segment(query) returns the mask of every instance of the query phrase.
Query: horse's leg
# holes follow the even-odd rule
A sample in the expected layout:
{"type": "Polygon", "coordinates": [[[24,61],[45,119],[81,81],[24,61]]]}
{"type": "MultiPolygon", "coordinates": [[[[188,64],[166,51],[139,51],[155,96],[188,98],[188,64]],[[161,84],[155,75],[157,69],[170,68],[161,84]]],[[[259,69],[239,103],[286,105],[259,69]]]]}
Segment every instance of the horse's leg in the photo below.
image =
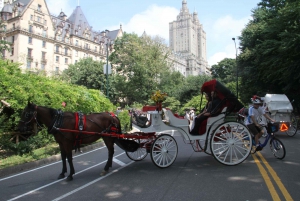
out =
{"type": "Polygon", "coordinates": [[[61,179],[65,177],[65,173],[67,172],[66,159],[66,155],[67,157],[65,150],[64,150],[62,145],[60,142],[59,144],[61,155],[62,164],[63,166],[62,171],[58,177],[58,179],[61,179]]]}
{"type": "Polygon", "coordinates": [[[104,142],[108,150],[108,159],[103,171],[101,172],[101,176],[105,175],[109,171],[109,167],[112,167],[112,164],[114,152],[114,138],[110,137],[103,137],[104,142]]]}
{"type": "Polygon", "coordinates": [[[72,146],[74,145],[70,144],[70,146],[68,146],[67,154],[66,154],[70,169],[70,173],[68,177],[67,178],[68,182],[69,181],[73,180],[73,176],[75,173],[74,165],[73,165],[72,150],[72,146]]]}

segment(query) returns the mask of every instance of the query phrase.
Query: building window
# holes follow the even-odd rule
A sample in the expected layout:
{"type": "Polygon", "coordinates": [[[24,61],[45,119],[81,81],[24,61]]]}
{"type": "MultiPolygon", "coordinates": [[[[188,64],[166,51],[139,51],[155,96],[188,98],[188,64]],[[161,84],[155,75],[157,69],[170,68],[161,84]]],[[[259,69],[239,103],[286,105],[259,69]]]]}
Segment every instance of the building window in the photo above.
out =
{"type": "Polygon", "coordinates": [[[78,31],[76,29],[75,31],[75,35],[78,35],[78,31]]]}
{"type": "Polygon", "coordinates": [[[39,4],[37,9],[40,13],[41,11],[41,7],[43,7],[39,4]]]}
{"type": "Polygon", "coordinates": [[[14,48],[11,48],[11,54],[13,57],[14,53],[14,48]]]}
{"type": "Polygon", "coordinates": [[[76,58],[78,55],[78,51],[76,49],[75,54],[76,58]]]}
{"type": "Polygon", "coordinates": [[[38,16],[37,19],[38,22],[41,22],[41,17],[38,16]]]}
{"type": "Polygon", "coordinates": [[[65,55],[68,55],[68,48],[65,48],[65,55]]]}
{"type": "Polygon", "coordinates": [[[56,67],[55,73],[58,74],[59,72],[59,67],[56,67]]]}
{"type": "Polygon", "coordinates": [[[59,63],[59,56],[56,56],[56,63],[59,63]]]}
{"type": "Polygon", "coordinates": [[[31,67],[31,61],[28,60],[27,63],[27,69],[30,69],[31,67]]]}
{"type": "Polygon", "coordinates": [[[41,66],[41,70],[45,70],[45,64],[42,63],[41,66]]]}
{"type": "Polygon", "coordinates": [[[13,23],[13,29],[15,29],[15,23],[13,23]]]}
{"type": "Polygon", "coordinates": [[[29,25],[29,32],[32,33],[33,31],[33,26],[31,25],[29,25]]]}
{"type": "Polygon", "coordinates": [[[65,58],[65,64],[68,64],[68,58],[65,58]]]}
{"type": "Polygon", "coordinates": [[[46,52],[42,52],[42,60],[45,61],[46,57],[46,52]]]}
{"type": "Polygon", "coordinates": [[[13,44],[15,39],[14,36],[12,36],[12,42],[13,44]]]}
{"type": "Polygon", "coordinates": [[[46,41],[43,40],[42,43],[42,47],[46,48],[46,41]]]}
{"type": "Polygon", "coordinates": [[[44,20],[44,25],[47,25],[47,20],[44,20]]]}
{"type": "Polygon", "coordinates": [[[32,37],[28,37],[28,43],[31,44],[32,44],[32,37]]]}
{"type": "Polygon", "coordinates": [[[48,31],[44,30],[42,32],[43,37],[46,37],[47,36],[47,32],[48,31]]]}
{"type": "Polygon", "coordinates": [[[75,63],[77,63],[77,60],[75,60],[75,63]]]}
{"type": "Polygon", "coordinates": [[[33,22],[34,16],[32,15],[30,15],[30,20],[32,20],[33,22]]]}
{"type": "Polygon", "coordinates": [[[59,51],[59,47],[60,46],[56,45],[56,53],[60,52],[59,51]]]}
{"type": "Polygon", "coordinates": [[[28,48],[28,59],[32,59],[32,49],[28,48]]]}
{"type": "Polygon", "coordinates": [[[76,46],[78,46],[78,40],[76,40],[75,43],[76,46]]]}

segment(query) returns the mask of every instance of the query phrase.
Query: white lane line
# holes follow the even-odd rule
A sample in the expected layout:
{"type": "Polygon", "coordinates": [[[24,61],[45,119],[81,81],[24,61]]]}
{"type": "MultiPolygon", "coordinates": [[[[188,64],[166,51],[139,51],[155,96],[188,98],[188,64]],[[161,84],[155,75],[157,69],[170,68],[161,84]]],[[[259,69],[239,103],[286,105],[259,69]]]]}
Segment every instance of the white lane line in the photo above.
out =
{"type": "Polygon", "coordinates": [[[113,158],[113,161],[119,165],[121,166],[125,166],[127,164],[125,163],[124,163],[121,161],[115,158],[113,158]]]}
{"type": "Polygon", "coordinates": [[[79,191],[99,181],[115,173],[129,165],[135,162],[133,161],[130,162],[124,166],[122,166],[115,170],[111,172],[106,175],[101,177],[86,184],[76,189],[55,199],[52,201],[58,201],[62,199],[79,191]]]}
{"type": "MultiPolygon", "coordinates": [[[[47,165],[46,165],[30,170],[17,174],[7,177],[0,179],[0,181],[6,180],[11,178],[25,174],[31,172],[47,167],[58,163],[61,163],[61,160],[58,161],[47,165]]],[[[104,147],[98,148],[94,150],[87,152],[84,153],[79,155],[73,156],[73,158],[74,158],[85,155],[86,154],[96,151],[100,149],[102,149],[106,147],[105,145],[104,147]]]]}
{"type": "MultiPolygon", "coordinates": [[[[41,189],[45,188],[61,181],[65,179],[65,178],[58,180],[48,184],[35,189],[23,194],[13,198],[7,201],[12,201],[20,198],[35,192],[41,189]]],[[[101,162],[97,164],[87,168],[81,171],[80,171],[74,175],[77,175],[90,169],[100,165],[107,162],[108,161],[104,161],[102,162],[101,162]]],[[[122,152],[124,153],[119,154],[116,156],[114,157],[117,157],[124,154],[126,152],[122,152]]]]}

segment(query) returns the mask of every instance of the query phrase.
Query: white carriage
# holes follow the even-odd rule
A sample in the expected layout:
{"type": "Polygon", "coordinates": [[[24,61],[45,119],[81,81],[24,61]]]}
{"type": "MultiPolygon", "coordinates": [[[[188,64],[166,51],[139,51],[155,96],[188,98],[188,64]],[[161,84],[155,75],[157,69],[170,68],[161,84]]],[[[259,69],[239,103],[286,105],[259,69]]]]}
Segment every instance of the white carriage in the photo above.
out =
{"type": "Polygon", "coordinates": [[[228,89],[216,80],[212,80],[204,83],[201,89],[202,95],[204,92],[208,94],[212,91],[218,91],[218,97],[222,100],[218,107],[220,112],[207,119],[206,121],[202,122],[198,134],[196,135],[190,133],[188,120],[174,115],[172,111],[164,107],[161,111],[155,111],[156,107],[147,106],[143,108],[149,117],[149,121],[148,125],[138,125],[136,118],[133,124],[134,129],[145,135],[151,134],[152,138],[138,140],[140,146],[135,152],[126,152],[129,158],[136,161],[144,159],[149,152],[151,155],[151,159],[156,166],[163,168],[170,166],[176,159],[178,150],[177,143],[173,136],[181,136],[185,142],[191,144],[195,152],[204,152],[213,156],[219,162],[225,165],[236,165],[244,161],[250,154],[252,145],[251,134],[244,124],[237,122],[226,122],[225,118],[229,113],[240,110],[243,106],[228,89]]]}

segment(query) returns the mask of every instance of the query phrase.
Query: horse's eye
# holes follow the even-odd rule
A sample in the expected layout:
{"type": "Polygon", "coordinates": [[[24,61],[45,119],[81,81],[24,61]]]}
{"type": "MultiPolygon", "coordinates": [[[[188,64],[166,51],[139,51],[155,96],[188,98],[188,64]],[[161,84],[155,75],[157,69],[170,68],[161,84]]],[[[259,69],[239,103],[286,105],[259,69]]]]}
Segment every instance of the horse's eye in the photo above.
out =
{"type": "Polygon", "coordinates": [[[29,118],[31,113],[26,112],[25,115],[26,118],[29,118]]]}

